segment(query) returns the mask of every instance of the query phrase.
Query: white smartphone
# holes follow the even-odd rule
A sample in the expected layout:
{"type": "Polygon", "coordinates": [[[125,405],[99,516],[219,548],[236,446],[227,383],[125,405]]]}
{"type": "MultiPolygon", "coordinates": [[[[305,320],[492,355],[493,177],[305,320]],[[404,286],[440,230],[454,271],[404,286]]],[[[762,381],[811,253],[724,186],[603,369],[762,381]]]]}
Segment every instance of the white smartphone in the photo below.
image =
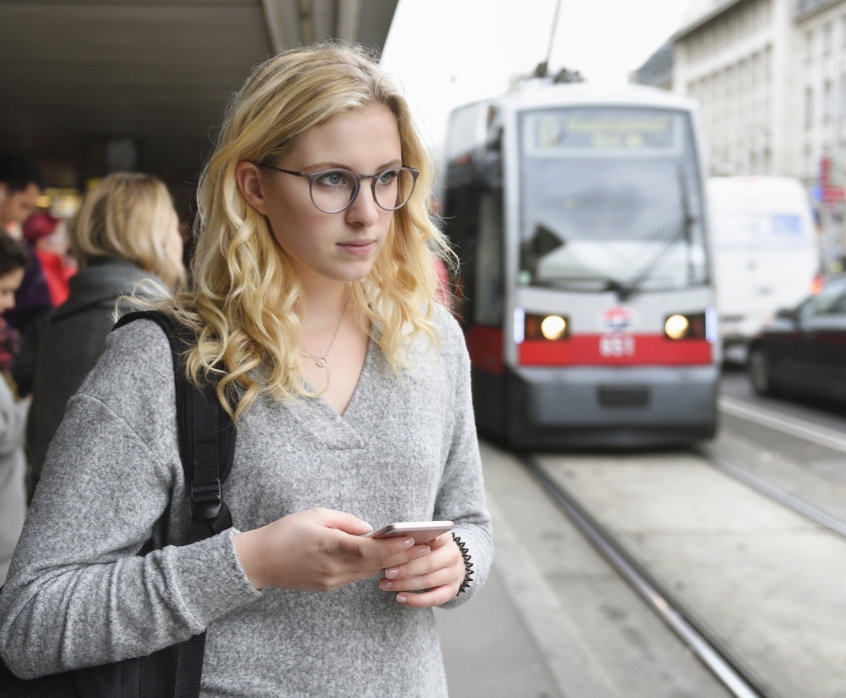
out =
{"type": "Polygon", "coordinates": [[[380,529],[368,533],[363,536],[380,539],[398,537],[412,537],[417,545],[425,543],[452,529],[455,524],[451,521],[433,521],[429,522],[400,522],[391,524],[380,529]]]}

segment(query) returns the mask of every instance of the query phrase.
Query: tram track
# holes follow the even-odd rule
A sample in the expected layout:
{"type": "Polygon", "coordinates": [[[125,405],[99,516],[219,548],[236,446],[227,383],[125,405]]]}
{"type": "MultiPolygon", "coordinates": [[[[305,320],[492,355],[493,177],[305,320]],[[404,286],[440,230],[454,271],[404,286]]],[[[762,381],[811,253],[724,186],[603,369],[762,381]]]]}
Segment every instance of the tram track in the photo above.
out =
{"type": "MultiPolygon", "coordinates": [[[[846,454],[846,437],[836,430],[814,424],[806,420],[748,403],[736,398],[721,396],[718,401],[720,411],[742,420],[753,423],[839,453],[846,454]]],[[[700,446],[690,449],[693,453],[723,473],[775,501],[816,524],[842,538],[846,538],[846,523],[808,502],[796,497],[705,447],[700,446]]]]}
{"type": "Polygon", "coordinates": [[[580,505],[576,498],[546,472],[530,454],[515,454],[527,471],[543,488],[579,531],[690,650],[736,698],[779,698],[777,694],[769,688],[688,608],[659,582],[650,573],[621,543],[580,505]]]}
{"type": "MultiPolygon", "coordinates": [[[[527,473],[539,484],[559,510],[563,512],[583,537],[595,548],[617,573],[725,688],[733,696],[747,698],[775,698],[779,696],[772,680],[781,673],[767,669],[748,642],[748,638],[736,646],[725,641],[726,623],[721,620],[714,626],[703,616],[698,602],[690,607],[691,598],[687,591],[676,592],[675,584],[664,583],[664,571],[658,579],[651,570],[649,559],[635,553],[628,540],[615,525],[610,530],[602,508],[594,512],[595,499],[584,499],[584,487],[572,489],[539,454],[515,453],[527,473]]],[[[812,490],[800,485],[801,495],[794,495],[795,485],[782,474],[774,478],[753,463],[748,463],[743,451],[723,453],[726,449],[702,445],[684,449],[702,465],[715,470],[803,519],[840,540],[846,539],[846,520],[825,510],[827,499],[816,500],[812,490]]],[[[834,430],[791,415],[786,415],[735,400],[721,403],[720,410],[737,418],[837,453],[846,453],[846,438],[834,430]]],[[[711,605],[709,613],[720,612],[718,608],[711,605]]]]}
{"type": "Polygon", "coordinates": [[[692,452],[720,471],[784,506],[814,523],[845,539],[846,539],[846,523],[836,518],[807,502],[792,495],[761,478],[736,465],[724,457],[710,452],[702,448],[693,448],[692,452]]]}

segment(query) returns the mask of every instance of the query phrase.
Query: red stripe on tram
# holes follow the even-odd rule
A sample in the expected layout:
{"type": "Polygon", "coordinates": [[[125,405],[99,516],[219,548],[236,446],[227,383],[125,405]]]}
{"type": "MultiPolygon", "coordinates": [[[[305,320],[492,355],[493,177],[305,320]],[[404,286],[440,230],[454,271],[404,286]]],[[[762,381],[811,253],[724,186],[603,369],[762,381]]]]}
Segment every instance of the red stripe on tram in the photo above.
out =
{"type": "Polygon", "coordinates": [[[474,325],[466,331],[465,338],[472,365],[476,368],[500,375],[503,371],[503,332],[501,328],[478,325],[474,325]]]}
{"type": "Polygon", "coordinates": [[[580,365],[607,366],[612,365],[692,365],[712,363],[712,345],[705,339],[671,340],[661,334],[643,334],[614,333],[610,334],[580,334],[561,341],[527,340],[518,347],[518,360],[520,365],[551,366],[580,365]]]}

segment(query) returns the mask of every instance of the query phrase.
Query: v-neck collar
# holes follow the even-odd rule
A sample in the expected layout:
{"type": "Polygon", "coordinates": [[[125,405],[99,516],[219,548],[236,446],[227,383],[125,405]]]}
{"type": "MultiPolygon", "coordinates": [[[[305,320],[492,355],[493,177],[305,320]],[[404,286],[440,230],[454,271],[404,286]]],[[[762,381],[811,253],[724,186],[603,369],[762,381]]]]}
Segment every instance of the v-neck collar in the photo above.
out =
{"type": "Polygon", "coordinates": [[[377,434],[384,421],[382,417],[390,407],[396,386],[397,379],[377,342],[370,337],[363,367],[352,396],[343,414],[339,415],[321,396],[313,398],[301,397],[289,404],[290,411],[313,436],[332,450],[347,449],[364,449],[377,434]]]}

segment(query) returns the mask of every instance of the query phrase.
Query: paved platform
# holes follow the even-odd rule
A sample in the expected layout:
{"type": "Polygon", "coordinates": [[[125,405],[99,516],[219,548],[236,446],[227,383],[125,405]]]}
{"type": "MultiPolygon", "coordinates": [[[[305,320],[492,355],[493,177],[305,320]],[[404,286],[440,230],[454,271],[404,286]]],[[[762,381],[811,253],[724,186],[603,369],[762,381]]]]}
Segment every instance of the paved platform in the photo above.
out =
{"type": "Polygon", "coordinates": [[[727,698],[727,692],[629,588],[569,523],[512,456],[482,443],[483,461],[490,506],[494,517],[495,563],[488,584],[473,601],[454,611],[435,611],[441,634],[451,698],[606,698],[727,698]]]}
{"type": "Polygon", "coordinates": [[[508,596],[498,570],[494,568],[484,589],[469,603],[452,611],[436,611],[451,698],[564,698],[558,691],[538,649],[528,632],[515,606],[508,596]]]}

